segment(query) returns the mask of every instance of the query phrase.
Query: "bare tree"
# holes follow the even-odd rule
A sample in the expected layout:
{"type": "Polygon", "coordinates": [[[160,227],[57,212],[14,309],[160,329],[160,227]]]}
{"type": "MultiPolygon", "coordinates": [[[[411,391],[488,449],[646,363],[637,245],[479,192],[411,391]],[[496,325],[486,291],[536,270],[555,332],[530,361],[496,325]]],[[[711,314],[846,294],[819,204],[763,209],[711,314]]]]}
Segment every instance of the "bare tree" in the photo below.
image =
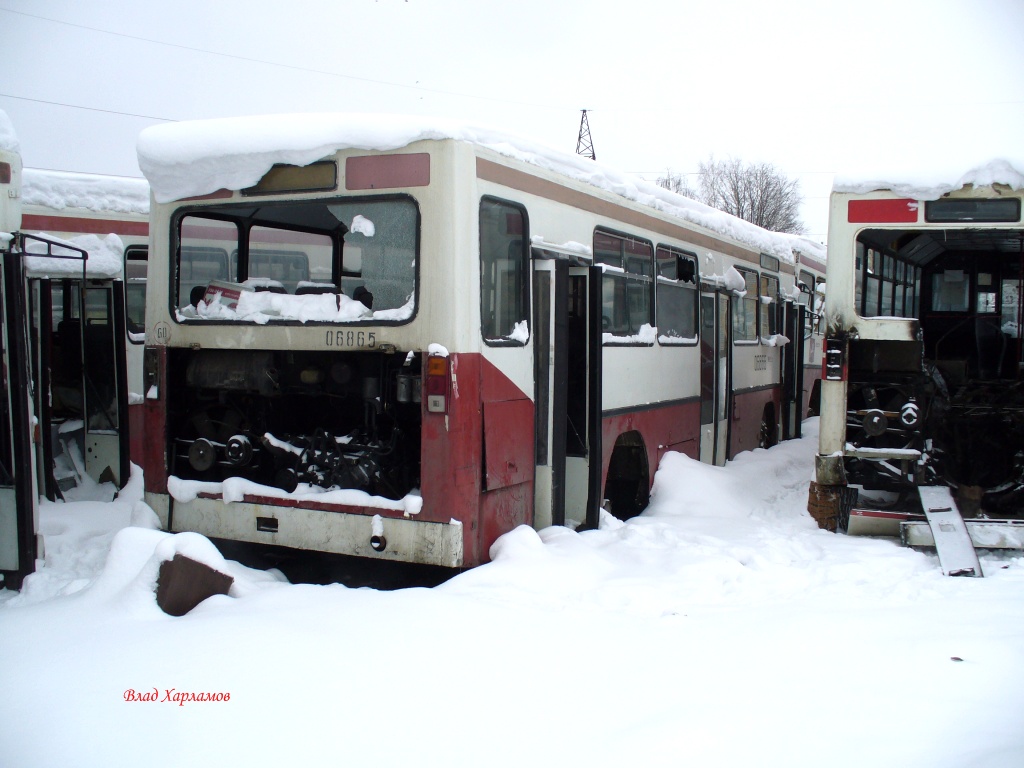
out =
{"type": "Polygon", "coordinates": [[[799,207],[802,201],[798,180],[789,178],[770,163],[751,164],[735,158],[717,161],[713,156],[699,164],[699,187],[695,190],[689,186],[682,175],[670,171],[656,181],[660,186],[693,198],[718,209],[732,214],[772,231],[801,234],[806,230],[798,217],[799,207]]]}
{"type": "Polygon", "coordinates": [[[693,199],[699,199],[699,193],[690,186],[684,175],[675,173],[670,169],[668,169],[665,176],[657,178],[656,183],[660,186],[671,191],[693,199]]]}

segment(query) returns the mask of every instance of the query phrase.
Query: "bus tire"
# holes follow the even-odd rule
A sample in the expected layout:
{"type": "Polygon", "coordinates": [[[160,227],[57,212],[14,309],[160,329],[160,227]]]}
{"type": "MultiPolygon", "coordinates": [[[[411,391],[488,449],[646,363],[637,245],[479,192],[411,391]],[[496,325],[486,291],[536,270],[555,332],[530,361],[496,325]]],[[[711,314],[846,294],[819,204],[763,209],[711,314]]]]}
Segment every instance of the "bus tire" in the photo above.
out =
{"type": "Polygon", "coordinates": [[[807,417],[814,417],[820,415],[820,396],[821,384],[820,379],[814,382],[809,399],[807,417]]]}
{"type": "Polygon", "coordinates": [[[647,452],[640,432],[632,431],[623,434],[617,439],[610,459],[604,494],[612,515],[621,520],[627,520],[640,514],[648,505],[650,498],[650,491],[647,452]]]}
{"type": "Polygon", "coordinates": [[[772,447],[778,443],[778,425],[775,419],[775,411],[772,403],[765,406],[760,427],[758,443],[758,447],[767,449],[772,447]]]}

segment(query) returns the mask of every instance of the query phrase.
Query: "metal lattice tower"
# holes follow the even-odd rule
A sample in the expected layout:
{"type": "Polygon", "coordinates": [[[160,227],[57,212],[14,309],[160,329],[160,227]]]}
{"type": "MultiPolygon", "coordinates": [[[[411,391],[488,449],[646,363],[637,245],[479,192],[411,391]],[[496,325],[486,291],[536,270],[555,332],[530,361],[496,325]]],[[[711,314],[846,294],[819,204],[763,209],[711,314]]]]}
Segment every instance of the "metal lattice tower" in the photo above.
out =
{"type": "Polygon", "coordinates": [[[576,151],[578,155],[586,156],[593,160],[596,160],[596,155],[594,151],[587,114],[587,110],[583,108],[576,151]]]}

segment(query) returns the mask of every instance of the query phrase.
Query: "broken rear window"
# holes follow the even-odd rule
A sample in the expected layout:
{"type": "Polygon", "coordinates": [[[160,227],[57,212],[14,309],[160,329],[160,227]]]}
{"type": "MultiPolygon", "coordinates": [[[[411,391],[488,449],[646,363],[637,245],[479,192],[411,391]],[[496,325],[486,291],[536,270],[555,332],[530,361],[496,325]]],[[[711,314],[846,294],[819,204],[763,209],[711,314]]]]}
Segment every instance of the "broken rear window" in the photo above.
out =
{"type": "Polygon", "coordinates": [[[419,221],[417,205],[406,197],[355,200],[343,199],[210,207],[182,211],[175,219],[176,259],[173,302],[178,321],[265,322],[284,321],[317,322],[405,322],[415,314],[416,277],[419,221]]]}

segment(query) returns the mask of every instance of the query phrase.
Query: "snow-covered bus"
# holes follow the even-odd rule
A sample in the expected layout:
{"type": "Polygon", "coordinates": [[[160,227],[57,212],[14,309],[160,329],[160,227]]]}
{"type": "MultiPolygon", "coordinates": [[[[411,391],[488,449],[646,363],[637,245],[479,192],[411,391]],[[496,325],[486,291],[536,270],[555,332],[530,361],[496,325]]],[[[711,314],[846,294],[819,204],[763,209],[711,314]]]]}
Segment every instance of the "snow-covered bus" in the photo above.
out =
{"type": "MultiPolygon", "coordinates": [[[[17,587],[43,553],[37,541],[37,497],[66,498],[108,480],[120,488],[129,479],[129,380],[134,380],[134,391],[140,391],[148,233],[149,188],[144,180],[23,168],[14,131],[5,114],[0,110],[0,243],[3,247],[3,380],[0,458],[0,568],[7,586],[17,587]]],[[[141,444],[141,418],[131,434],[141,444]]],[[[133,398],[141,404],[141,392],[133,398]]]]}
{"type": "Polygon", "coordinates": [[[593,162],[482,129],[376,116],[300,115],[183,123],[146,129],[139,138],[139,159],[154,194],[146,324],[146,499],[170,531],[196,531],[214,538],[456,567],[483,563],[495,538],[519,525],[598,525],[602,510],[626,519],[646,507],[655,470],[664,452],[677,451],[713,463],[794,434],[807,407],[808,305],[821,279],[821,262],[794,247],[794,242],[593,162]]]}
{"type": "MultiPolygon", "coordinates": [[[[79,247],[97,249],[100,261],[88,267],[93,280],[108,281],[104,291],[114,291],[114,279],[124,283],[115,290],[124,295],[125,319],[124,348],[132,456],[140,456],[143,439],[142,398],[142,366],[145,308],[145,287],[148,252],[149,187],[145,179],[26,168],[24,172],[22,230],[48,240],[66,241],[79,247]],[[111,256],[115,248],[120,250],[120,267],[114,271],[111,256]]],[[[59,261],[49,261],[46,265],[59,268],[51,274],[38,269],[37,279],[53,278],[46,288],[52,293],[47,303],[52,312],[53,338],[56,344],[55,358],[60,358],[60,323],[65,322],[65,341],[69,323],[77,317],[77,311],[65,305],[72,300],[71,284],[64,282],[80,271],[67,266],[61,271],[59,261]]],[[[106,293],[99,292],[99,283],[93,282],[90,298],[93,305],[108,304],[106,293]]],[[[98,310],[90,312],[92,326],[99,322],[98,310]]],[[[44,251],[44,246],[36,245],[31,250],[44,251]]],[[[102,309],[102,317],[114,316],[102,309]]]]}
{"type": "Polygon", "coordinates": [[[16,236],[22,220],[21,191],[22,165],[17,137],[6,113],[0,110],[0,354],[3,374],[0,378],[0,587],[18,589],[25,575],[33,571],[37,550],[38,496],[35,484],[35,456],[32,445],[32,428],[35,420],[30,385],[30,363],[22,261],[16,236]]]}
{"type": "Polygon", "coordinates": [[[1024,168],[1001,161],[979,166],[948,183],[903,180],[898,183],[837,181],[830,201],[826,312],[827,336],[821,395],[820,443],[808,507],[822,526],[857,533],[900,535],[914,544],[929,536],[921,522],[929,509],[960,510],[977,545],[1006,547],[1020,541],[1019,519],[1024,511],[1024,351],[1021,334],[1021,289],[1024,284],[1024,226],[1021,219],[1024,168]],[[934,493],[926,488],[943,488],[938,506],[932,505],[934,493]]]}

